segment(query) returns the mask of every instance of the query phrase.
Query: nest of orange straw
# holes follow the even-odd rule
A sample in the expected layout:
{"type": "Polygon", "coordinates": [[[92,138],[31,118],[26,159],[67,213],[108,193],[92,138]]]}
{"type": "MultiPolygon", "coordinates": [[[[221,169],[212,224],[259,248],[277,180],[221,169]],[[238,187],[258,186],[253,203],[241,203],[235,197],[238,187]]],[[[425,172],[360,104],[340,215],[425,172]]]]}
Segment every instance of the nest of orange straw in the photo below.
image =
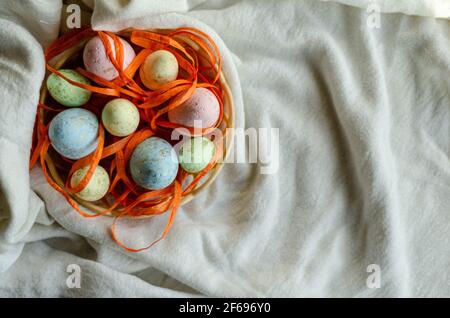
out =
{"type": "Polygon", "coordinates": [[[111,32],[95,31],[87,26],[64,35],[51,44],[45,51],[46,67],[49,73],[55,73],[71,84],[94,92],[91,99],[84,107],[99,116],[103,105],[108,101],[117,97],[129,99],[138,107],[141,119],[139,128],[135,133],[123,138],[105,135],[101,123],[99,128],[97,149],[89,155],[78,160],[70,160],[51,150],[48,134],[49,123],[54,116],[63,110],[46,98],[45,84],[42,89],[34,132],[33,145],[30,161],[30,169],[39,161],[48,182],[53,188],[63,195],[72,207],[84,217],[91,218],[103,215],[114,215],[114,220],[111,229],[113,239],[127,251],[136,252],[149,248],[165,237],[170,230],[179,207],[212,182],[220,171],[221,162],[231,143],[228,128],[233,126],[233,108],[231,94],[221,71],[222,62],[218,47],[207,34],[194,28],[187,27],[170,30],[149,31],[145,30],[128,30],[115,34],[111,32]],[[190,175],[180,168],[174,183],[164,189],[151,191],[140,188],[129,176],[127,164],[135,147],[148,137],[157,136],[169,141],[172,131],[178,128],[188,130],[191,134],[208,136],[216,130],[221,130],[220,137],[213,140],[216,147],[216,154],[206,168],[196,175],[190,175]],[[168,121],[166,115],[168,111],[179,106],[189,98],[197,87],[208,88],[214,93],[220,103],[220,117],[215,127],[200,129],[182,126],[168,121]],[[116,234],[117,220],[122,217],[138,218],[158,215],[168,212],[167,224],[160,238],[143,248],[130,248],[120,241],[116,234]],[[139,68],[149,54],[160,49],[168,50],[176,56],[181,71],[177,79],[153,91],[146,88],[139,77],[139,68]],[[100,37],[110,60],[119,73],[119,77],[112,81],[107,81],[82,68],[80,58],[80,48],[91,38],[96,35],[100,37]],[[99,205],[82,201],[73,195],[86,187],[100,162],[107,169],[111,182],[107,195],[99,205]],[[86,85],[70,80],[57,70],[63,64],[69,64],[78,72],[92,81],[93,85],[86,85]],[[136,57],[126,69],[122,69],[124,55],[122,45],[118,35],[128,40],[133,46],[137,53],[136,57]],[[75,171],[89,165],[88,172],[77,186],[71,188],[69,180],[75,171]],[[108,36],[113,39],[113,45],[108,41],[108,36]]]}

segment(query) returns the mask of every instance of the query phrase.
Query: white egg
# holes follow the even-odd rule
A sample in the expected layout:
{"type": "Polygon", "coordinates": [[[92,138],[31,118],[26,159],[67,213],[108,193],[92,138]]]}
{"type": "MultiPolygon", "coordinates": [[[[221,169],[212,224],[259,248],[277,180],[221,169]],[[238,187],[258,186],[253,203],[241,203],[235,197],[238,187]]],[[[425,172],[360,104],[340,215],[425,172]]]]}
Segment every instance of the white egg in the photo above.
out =
{"type": "Polygon", "coordinates": [[[154,90],[165,84],[169,83],[177,79],[179,69],[178,62],[175,56],[170,52],[166,50],[159,50],[150,54],[145,60],[140,69],[140,76],[142,81],[147,88],[154,90]]]}
{"type": "Polygon", "coordinates": [[[122,137],[127,136],[135,132],[139,124],[140,117],[139,112],[136,106],[130,101],[126,99],[121,98],[117,98],[107,103],[103,109],[102,114],[102,122],[106,130],[111,134],[115,136],[122,137]]]}
{"type": "MultiPolygon", "coordinates": [[[[97,166],[92,177],[86,187],[81,191],[75,194],[79,198],[86,201],[95,201],[99,200],[106,195],[109,188],[110,183],[109,176],[105,169],[101,166],[97,166]]],[[[72,176],[70,182],[71,187],[76,187],[82,180],[86,174],[90,166],[88,166],[82,168],[75,171],[72,176]]]]}

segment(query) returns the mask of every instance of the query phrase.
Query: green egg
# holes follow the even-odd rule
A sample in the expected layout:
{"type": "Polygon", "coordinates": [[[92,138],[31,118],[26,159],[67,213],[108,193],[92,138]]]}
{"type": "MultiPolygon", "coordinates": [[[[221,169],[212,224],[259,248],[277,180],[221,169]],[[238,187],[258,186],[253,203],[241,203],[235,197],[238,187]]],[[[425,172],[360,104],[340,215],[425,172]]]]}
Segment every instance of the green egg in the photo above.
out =
{"type": "MultiPolygon", "coordinates": [[[[56,101],[65,106],[72,107],[76,107],[81,106],[87,103],[91,96],[91,92],[82,88],[73,85],[57,75],[53,73],[48,77],[46,84],[50,94],[56,101]]],[[[76,82],[89,85],[90,81],[86,78],[80,74],[73,70],[67,69],[62,69],[58,71],[66,77],[76,82]]]]}
{"type": "Polygon", "coordinates": [[[215,154],[215,148],[214,143],[207,138],[203,137],[195,137],[183,143],[179,150],[179,161],[181,165],[184,170],[190,173],[197,173],[205,169],[212,159],[215,154]]]}

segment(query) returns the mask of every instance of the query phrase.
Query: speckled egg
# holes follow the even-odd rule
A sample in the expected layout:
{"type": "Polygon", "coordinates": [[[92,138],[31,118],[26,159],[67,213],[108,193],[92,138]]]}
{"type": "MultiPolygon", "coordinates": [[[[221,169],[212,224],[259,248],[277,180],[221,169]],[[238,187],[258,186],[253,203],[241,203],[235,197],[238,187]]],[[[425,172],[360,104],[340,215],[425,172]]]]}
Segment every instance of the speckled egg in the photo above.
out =
{"type": "Polygon", "coordinates": [[[205,88],[196,88],[194,94],[186,101],[181,105],[168,112],[169,121],[189,127],[199,126],[201,123],[201,128],[209,128],[214,126],[219,119],[220,111],[220,105],[215,95],[209,90],[205,88]]]}
{"type": "Polygon", "coordinates": [[[143,83],[148,88],[153,90],[157,89],[161,86],[177,79],[178,71],[179,66],[176,57],[172,53],[166,50],[159,50],[150,54],[145,60],[140,69],[140,76],[143,83]]]}
{"type": "Polygon", "coordinates": [[[79,159],[90,154],[97,148],[98,140],[98,133],[99,125],[96,116],[91,112],[87,110],[79,108],[72,108],[64,111],[55,116],[51,121],[48,132],[50,141],[54,149],[63,156],[70,159],[79,159]]]}
{"type": "Polygon", "coordinates": [[[205,169],[212,159],[215,153],[215,147],[212,141],[205,137],[194,137],[187,141],[182,144],[179,150],[179,161],[182,168],[186,171],[190,173],[197,173],[205,169]]]}
{"type": "Polygon", "coordinates": [[[103,109],[102,114],[102,122],[106,130],[111,134],[115,136],[122,137],[127,136],[135,132],[139,124],[140,117],[139,112],[136,106],[130,101],[126,99],[121,98],[117,98],[112,100],[107,103],[103,109]]]}
{"type": "Polygon", "coordinates": [[[130,170],[132,178],[137,184],[146,189],[152,190],[156,190],[164,188],[170,185],[174,180],[177,174],[179,165],[176,152],[168,142],[158,137],[150,137],[139,144],[134,151],[130,160],[130,170]]]}
{"type": "MultiPolygon", "coordinates": [[[[49,75],[46,84],[47,84],[47,88],[50,94],[56,101],[65,106],[72,107],[76,107],[81,106],[87,103],[91,96],[91,92],[89,91],[71,84],[64,79],[53,73],[49,75]]],[[[90,81],[86,78],[80,74],[73,70],[67,69],[62,69],[58,71],[69,79],[80,83],[89,85],[90,81]]]]}
{"type": "MultiPolygon", "coordinates": [[[[106,50],[99,36],[95,36],[86,43],[83,53],[83,59],[85,67],[87,70],[109,81],[114,79],[118,77],[118,72],[107,55],[106,50]]],[[[126,69],[135,57],[136,56],[134,51],[130,44],[121,38],[119,39],[123,45],[124,58],[123,61],[123,69],[126,69]]],[[[114,40],[108,36],[109,42],[113,51],[115,57],[114,40]]]]}
{"type": "MultiPolygon", "coordinates": [[[[86,201],[95,201],[99,200],[106,195],[109,188],[110,183],[109,176],[106,170],[102,166],[97,166],[89,182],[85,188],[79,192],[75,194],[79,198],[86,201]]],[[[87,166],[82,168],[75,171],[72,176],[70,182],[71,187],[77,186],[82,180],[86,174],[90,166],[87,166]]]]}

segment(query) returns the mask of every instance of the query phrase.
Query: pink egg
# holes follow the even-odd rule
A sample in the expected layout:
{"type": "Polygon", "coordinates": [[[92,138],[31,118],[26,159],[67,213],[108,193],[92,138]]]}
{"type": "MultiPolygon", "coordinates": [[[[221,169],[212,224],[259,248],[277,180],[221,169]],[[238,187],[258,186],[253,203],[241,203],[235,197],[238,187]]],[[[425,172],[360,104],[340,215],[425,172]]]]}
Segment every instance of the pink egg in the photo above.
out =
{"type": "MultiPolygon", "coordinates": [[[[104,46],[100,38],[101,37],[96,36],[89,40],[85,46],[83,54],[83,58],[84,64],[87,70],[109,81],[114,79],[118,77],[118,72],[113,65],[108,57],[104,46]]],[[[121,38],[120,38],[123,48],[124,53],[123,68],[124,70],[130,64],[136,55],[133,49],[130,44],[121,38]]],[[[114,43],[113,39],[108,36],[108,39],[115,56],[114,43]]]]}
{"type": "Polygon", "coordinates": [[[208,128],[214,126],[219,118],[220,112],[220,107],[219,102],[214,94],[209,90],[205,88],[196,88],[194,94],[186,101],[183,104],[168,112],[169,121],[175,123],[189,127],[194,127],[194,124],[198,125],[201,124],[201,128],[208,128]]]}

